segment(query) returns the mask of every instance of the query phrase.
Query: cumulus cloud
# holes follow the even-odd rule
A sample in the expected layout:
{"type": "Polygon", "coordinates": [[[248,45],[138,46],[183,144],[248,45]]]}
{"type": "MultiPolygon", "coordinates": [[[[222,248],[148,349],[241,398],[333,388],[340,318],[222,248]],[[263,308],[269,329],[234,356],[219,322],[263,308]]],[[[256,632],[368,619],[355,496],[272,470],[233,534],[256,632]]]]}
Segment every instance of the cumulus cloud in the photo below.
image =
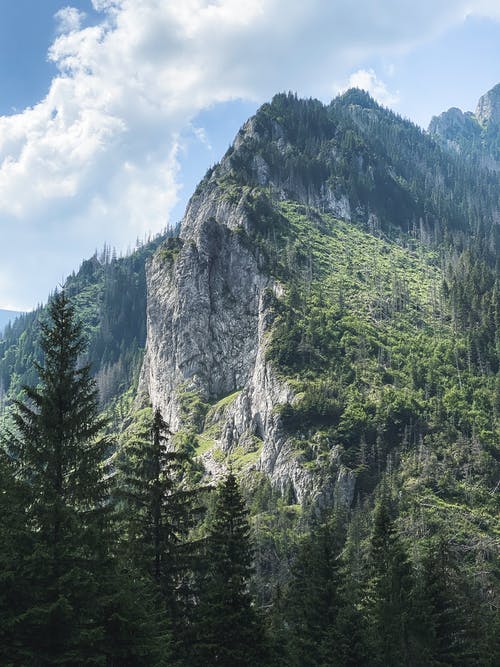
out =
{"type": "Polygon", "coordinates": [[[58,32],[63,33],[79,30],[86,16],[86,14],[73,7],[68,6],[60,9],[55,15],[58,32]]]}
{"type": "Polygon", "coordinates": [[[371,70],[358,69],[368,57],[398,54],[474,14],[499,18],[498,1],[447,0],[433,1],[386,0],[383,12],[376,0],[307,0],[155,0],[92,0],[102,19],[97,25],[86,26],[83,14],[68,6],[56,14],[59,33],[48,54],[58,70],[43,101],[21,113],[0,117],[0,224],[2,231],[0,263],[4,275],[13,275],[19,264],[12,250],[19,248],[27,262],[40,267],[38,280],[20,275],[15,283],[0,279],[0,300],[25,306],[44,295],[87,254],[106,241],[123,249],[138,236],[164,228],[178,196],[178,164],[181,136],[199,112],[219,102],[240,99],[263,101],[276,91],[291,89],[303,94],[328,98],[334,81],[345,80],[354,69],[350,84],[365,87],[384,104],[393,104],[396,98],[371,70]]]}

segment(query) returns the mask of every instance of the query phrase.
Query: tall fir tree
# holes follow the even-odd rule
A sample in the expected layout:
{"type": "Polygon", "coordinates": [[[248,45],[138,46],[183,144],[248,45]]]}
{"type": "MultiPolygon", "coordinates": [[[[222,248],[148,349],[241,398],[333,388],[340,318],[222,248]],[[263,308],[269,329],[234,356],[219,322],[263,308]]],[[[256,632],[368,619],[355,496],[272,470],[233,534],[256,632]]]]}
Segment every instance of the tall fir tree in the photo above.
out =
{"type": "Polygon", "coordinates": [[[191,486],[189,478],[190,457],[187,451],[173,449],[170,430],[159,409],[146,408],[138,414],[126,433],[117,461],[117,494],[121,508],[124,548],[134,567],[153,582],[157,593],[157,598],[169,626],[171,651],[179,660],[185,654],[190,628],[195,596],[193,585],[198,558],[199,542],[189,539],[189,534],[202,511],[199,500],[203,488],[191,486]]]}
{"type": "Polygon", "coordinates": [[[331,665],[338,667],[361,667],[368,665],[365,624],[359,605],[359,591],[353,576],[349,569],[350,562],[345,563],[344,552],[346,534],[346,516],[338,509],[324,516],[323,521],[313,520],[310,532],[304,536],[291,570],[291,578],[279,610],[280,622],[277,634],[282,639],[278,651],[283,657],[283,661],[275,660],[277,665],[312,667],[327,667],[331,665]]]}
{"type": "Polygon", "coordinates": [[[106,509],[107,491],[103,468],[106,441],[100,436],[104,423],[99,415],[96,389],[88,366],[79,367],[79,360],[85,348],[81,325],[75,321],[73,308],[62,291],[51,300],[48,322],[42,323],[40,344],[44,354],[44,362],[36,366],[40,381],[38,387],[25,387],[26,400],[15,402],[13,416],[14,426],[8,435],[10,454],[16,463],[18,476],[25,484],[27,495],[27,520],[34,542],[33,550],[25,565],[32,597],[23,617],[23,626],[27,630],[26,639],[33,651],[32,665],[81,663],[94,665],[103,651],[104,631],[102,621],[95,613],[98,608],[100,569],[106,558],[106,509]]]}
{"type": "Polygon", "coordinates": [[[288,631],[289,665],[312,667],[321,667],[333,662],[336,645],[336,621],[340,604],[339,593],[340,582],[339,577],[340,560],[339,556],[342,545],[342,530],[337,522],[330,520],[321,524],[312,526],[311,531],[304,539],[292,569],[292,578],[287,595],[284,620],[288,631]]]}
{"type": "Polygon", "coordinates": [[[416,600],[418,607],[418,619],[421,629],[421,652],[426,658],[419,664],[440,667],[447,665],[469,667],[488,667],[499,663],[498,638],[494,628],[498,626],[498,614],[492,613],[486,601],[482,599],[477,583],[461,565],[452,545],[441,536],[436,540],[428,542],[422,561],[416,588],[416,600]]]}
{"type": "Polygon", "coordinates": [[[371,575],[368,590],[367,610],[372,630],[374,664],[395,667],[404,664],[412,664],[413,645],[412,640],[412,587],[413,583],[411,566],[397,532],[392,515],[389,492],[384,483],[375,508],[373,532],[371,537],[369,562],[371,575]]]}
{"type": "Polygon", "coordinates": [[[214,515],[207,542],[205,585],[202,589],[198,609],[197,635],[190,664],[199,666],[208,664],[224,667],[265,665],[265,645],[261,621],[252,601],[249,589],[250,578],[253,570],[253,552],[248,514],[234,474],[230,472],[218,489],[214,515]]]}
{"type": "Polygon", "coordinates": [[[97,391],[88,365],[79,365],[86,346],[81,324],[75,320],[74,309],[64,292],[55,295],[49,306],[48,321],[42,324],[40,344],[44,354],[43,364],[38,364],[39,386],[25,388],[26,400],[15,402],[12,428],[4,435],[8,451],[23,489],[22,500],[31,550],[22,550],[22,578],[28,591],[22,608],[13,622],[18,629],[16,640],[24,657],[20,664],[37,666],[54,665],[105,665],[126,667],[143,664],[151,652],[144,624],[137,623],[143,610],[133,597],[136,587],[128,584],[115,567],[109,491],[105,463],[107,440],[102,434],[105,423],[99,412],[97,391]]]}

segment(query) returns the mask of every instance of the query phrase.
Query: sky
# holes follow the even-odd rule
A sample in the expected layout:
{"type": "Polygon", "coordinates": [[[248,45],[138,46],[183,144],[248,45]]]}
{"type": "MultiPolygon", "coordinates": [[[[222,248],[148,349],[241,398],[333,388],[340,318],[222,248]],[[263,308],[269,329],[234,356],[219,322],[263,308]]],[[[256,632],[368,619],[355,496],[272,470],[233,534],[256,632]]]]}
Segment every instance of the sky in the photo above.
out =
{"type": "Polygon", "coordinates": [[[207,168],[219,160],[244,121],[277,92],[290,90],[326,102],[348,87],[357,86],[369,91],[377,100],[426,129],[431,117],[453,106],[473,111],[480,96],[500,81],[500,1],[491,0],[223,0],[80,0],[70,3],[57,0],[0,0],[0,309],[29,310],[45,300],[84,259],[106,244],[124,253],[142,239],[180,221],[189,196],[207,168]]]}

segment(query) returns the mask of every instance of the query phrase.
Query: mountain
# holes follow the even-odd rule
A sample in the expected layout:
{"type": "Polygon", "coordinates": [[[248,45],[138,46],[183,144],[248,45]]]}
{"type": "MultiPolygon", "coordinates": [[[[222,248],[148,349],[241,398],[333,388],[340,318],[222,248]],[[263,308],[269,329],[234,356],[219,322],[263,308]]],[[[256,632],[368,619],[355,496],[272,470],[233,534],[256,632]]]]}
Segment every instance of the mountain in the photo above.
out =
{"type": "MultiPolygon", "coordinates": [[[[497,86],[483,98],[475,115],[452,110],[433,120],[429,134],[384,108],[362,91],[350,90],[328,104],[279,93],[244,124],[221,162],[209,170],[192,196],[177,232],[153,241],[126,258],[92,257],[68,280],[66,288],[83,320],[103,406],[113,417],[113,428],[130,433],[151,406],[158,408],[174,434],[173,442],[195,454],[202,479],[218,480],[230,467],[240,478],[250,508],[256,551],[256,573],[252,586],[258,600],[284,636],[307,626],[292,584],[299,566],[306,570],[326,555],[316,526],[342,525],[332,561],[310,571],[311,585],[322,595],[321,572],[337,572],[336,592],[353,613],[342,621],[363,633],[364,622],[380,637],[371,619],[384,614],[400,625],[408,612],[394,606],[396,599],[420,605],[412,628],[419,627],[410,661],[398,654],[389,664],[495,664],[495,611],[498,606],[498,558],[500,459],[500,287],[499,272],[500,170],[493,168],[498,142],[497,86]],[[434,638],[437,643],[419,656],[419,647],[434,638]]],[[[8,403],[33,376],[32,363],[40,357],[35,333],[43,308],[8,327],[0,346],[0,377],[8,403]]],[[[295,661],[275,664],[304,664],[310,644],[293,647],[295,661]]],[[[311,633],[327,619],[311,619],[311,633]]],[[[351,657],[341,664],[371,664],[351,657]]],[[[327,644],[333,629],[322,625],[327,644]]]]}
{"type": "MultiPolygon", "coordinates": [[[[83,322],[88,348],[85,361],[90,363],[99,388],[102,405],[106,406],[136,384],[146,337],[146,281],[145,266],[147,260],[167,235],[162,235],[138,247],[130,256],[116,258],[107,247],[102,252],[83,262],[79,270],[68,277],[64,286],[67,293],[72,299],[79,317],[83,322]]],[[[36,310],[22,315],[7,325],[0,340],[0,395],[3,403],[19,396],[25,384],[36,384],[37,376],[34,364],[42,360],[42,354],[38,344],[41,323],[46,317],[46,307],[40,307],[36,310]]]]}
{"type": "MultiPolygon", "coordinates": [[[[287,565],[295,543],[289,535],[329,507],[349,515],[345,550],[357,538],[362,565],[354,557],[345,568],[351,573],[368,562],[375,499],[390,490],[400,537],[412,555],[416,572],[437,541],[448,546],[461,583],[456,585],[486,605],[476,618],[486,618],[499,590],[496,566],[498,555],[500,457],[499,268],[500,172],[486,168],[485,161],[456,151],[375,103],[366,93],[352,89],[328,105],[279,94],[244,125],[221,162],[208,172],[189,202],[178,236],[160,247],[147,266],[147,343],[139,384],[139,400],[157,405],[179,438],[192,442],[205,470],[217,479],[229,464],[245,481],[255,518],[259,577],[255,585],[264,604],[272,605],[269,592],[277,582],[287,582],[287,565]]],[[[482,118],[489,118],[485,136],[495,140],[492,105],[484,104],[482,118]]],[[[472,658],[442,658],[445,664],[474,664],[472,658]]],[[[477,633],[488,643],[488,620],[477,633]]],[[[463,639],[468,650],[479,642],[463,639]]],[[[364,575],[353,575],[356,588],[364,575]]]]}
{"type": "Polygon", "coordinates": [[[0,330],[2,330],[8,323],[12,321],[21,314],[19,311],[1,310],[0,308],[0,330]]]}
{"type": "MultiPolygon", "coordinates": [[[[205,177],[188,206],[175,246],[158,250],[148,270],[148,338],[140,387],[176,430],[194,421],[208,468],[218,468],[210,458],[235,454],[267,474],[279,489],[302,502],[312,493],[331,498],[339,491],[350,505],[361,482],[356,471],[367,451],[372,452],[365,476],[373,478],[403,438],[416,443],[434,430],[431,406],[463,369],[439,367],[442,381],[428,381],[428,358],[438,341],[453,355],[487,364],[491,375],[499,368],[489,345],[481,352],[456,333],[462,286],[471,267],[461,268],[472,248],[456,256],[478,230],[497,244],[498,176],[479,174],[443,151],[419,129],[383,109],[360,91],[351,91],[328,106],[280,94],[244,126],[221,163],[205,177]]],[[[470,435],[477,427],[470,420],[465,431],[470,435]]],[[[480,386],[490,381],[477,372],[480,386]]]]}
{"type": "Polygon", "coordinates": [[[497,85],[480,98],[475,113],[462,111],[454,107],[431,119],[429,131],[444,147],[462,154],[465,158],[493,170],[500,170],[500,84],[497,85]]]}
{"type": "MultiPolygon", "coordinates": [[[[401,456],[401,442],[423,442],[453,425],[455,437],[476,438],[478,433],[495,433],[492,385],[498,366],[495,322],[498,302],[496,267],[499,209],[499,176],[494,172],[479,170],[410,123],[376,104],[366,93],[352,89],[328,105],[281,93],[245,124],[221,162],[207,173],[188,205],[178,235],[157,239],[126,258],[92,257],[65,284],[83,320],[90,345],[88,359],[93,365],[104,407],[138,382],[139,400],[159,407],[174,430],[196,430],[199,452],[209,472],[221,473],[220,458],[233,458],[239,466],[263,472],[273,485],[293,500],[331,503],[338,493],[349,506],[360,491],[372,492],[390,456],[401,456]],[[451,415],[446,397],[459,378],[460,406],[485,391],[488,398],[476,417],[451,415]],[[428,367],[436,345],[455,365],[437,359],[435,368],[428,367]]],[[[23,316],[7,329],[0,345],[0,379],[5,395],[15,396],[23,384],[36,381],[32,362],[40,358],[35,336],[43,309],[23,316]]],[[[481,102],[483,123],[494,122],[496,87],[481,102]]],[[[494,439],[484,444],[490,456],[496,445],[494,439]]]]}

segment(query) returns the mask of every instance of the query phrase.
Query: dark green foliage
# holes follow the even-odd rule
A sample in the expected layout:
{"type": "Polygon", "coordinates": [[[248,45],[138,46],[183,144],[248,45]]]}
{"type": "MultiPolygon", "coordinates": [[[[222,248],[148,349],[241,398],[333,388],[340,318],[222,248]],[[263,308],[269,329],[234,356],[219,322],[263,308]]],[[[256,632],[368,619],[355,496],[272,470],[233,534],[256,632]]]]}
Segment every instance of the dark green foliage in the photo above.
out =
{"type": "Polygon", "coordinates": [[[419,641],[422,665],[493,665],[499,656],[498,643],[495,637],[495,611],[491,612],[485,592],[464,571],[454,552],[456,548],[440,535],[436,540],[428,544],[418,572],[414,597],[419,615],[416,619],[416,629],[420,632],[419,641]]]}
{"type": "Polygon", "coordinates": [[[150,631],[144,619],[145,607],[134,598],[139,586],[135,583],[124,586],[126,580],[118,571],[112,557],[113,536],[104,461],[106,441],[100,435],[105,424],[99,413],[96,388],[88,366],[78,365],[84,348],[81,324],[74,319],[74,309],[63,292],[55,296],[49,306],[49,321],[42,323],[41,348],[44,354],[43,362],[37,368],[41,384],[25,389],[27,401],[16,401],[13,414],[14,427],[3,437],[19,482],[17,490],[12,480],[8,482],[13,505],[11,511],[23,520],[14,532],[9,525],[1,526],[11,540],[22,540],[15,568],[19,583],[10,626],[6,624],[6,630],[17,649],[8,659],[22,665],[106,665],[142,665],[142,658],[154,655],[150,644],[142,645],[150,631]]]}
{"type": "Polygon", "coordinates": [[[411,605],[413,581],[410,563],[393,522],[387,490],[383,489],[374,513],[374,525],[370,545],[370,574],[367,599],[368,613],[372,634],[372,644],[375,649],[374,664],[394,666],[412,663],[412,609],[411,605]]]}
{"type": "MultiPolygon", "coordinates": [[[[288,656],[286,664],[308,667],[325,667],[332,664],[346,664],[343,642],[349,642],[349,656],[361,666],[363,662],[363,652],[360,646],[354,642],[357,633],[352,634],[348,627],[350,620],[349,616],[355,614],[355,608],[348,603],[343,582],[345,575],[342,568],[341,553],[345,537],[340,518],[336,517],[320,525],[313,526],[309,534],[305,537],[291,571],[291,581],[281,606],[280,633],[282,643],[277,652],[288,656]]],[[[362,616],[356,619],[357,624],[362,624],[362,616]]]]}
{"type": "Polygon", "coordinates": [[[169,627],[171,652],[179,658],[186,654],[194,599],[194,573],[198,566],[200,543],[196,540],[190,540],[190,533],[202,515],[204,509],[200,504],[201,487],[193,487],[191,480],[192,465],[191,454],[186,448],[176,450],[172,448],[171,433],[159,410],[152,411],[147,407],[139,413],[124,434],[122,446],[117,457],[116,494],[119,504],[119,512],[123,534],[123,551],[135,568],[154,584],[157,602],[165,617],[165,624],[169,627]]]}
{"type": "Polygon", "coordinates": [[[213,519],[208,531],[205,582],[201,589],[198,620],[192,665],[219,665],[227,667],[264,664],[264,648],[263,631],[258,614],[253,605],[249,591],[249,586],[253,565],[253,554],[247,513],[234,474],[230,473],[219,487],[213,519]]]}
{"type": "Polygon", "coordinates": [[[32,664],[65,664],[80,658],[82,664],[94,664],[102,650],[104,632],[99,614],[100,580],[106,567],[107,524],[105,503],[106,489],[102,470],[104,443],[98,436],[104,425],[98,413],[97,393],[87,365],[81,368],[77,365],[84,346],[80,325],[74,321],[74,310],[62,292],[55,296],[49,307],[50,321],[42,324],[41,348],[44,354],[44,362],[37,369],[41,383],[37,388],[26,388],[27,401],[16,401],[13,417],[15,426],[9,435],[7,443],[19,476],[24,482],[27,522],[33,544],[31,552],[25,555],[23,576],[29,581],[30,595],[27,607],[18,621],[28,645],[37,657],[32,664]]]}

